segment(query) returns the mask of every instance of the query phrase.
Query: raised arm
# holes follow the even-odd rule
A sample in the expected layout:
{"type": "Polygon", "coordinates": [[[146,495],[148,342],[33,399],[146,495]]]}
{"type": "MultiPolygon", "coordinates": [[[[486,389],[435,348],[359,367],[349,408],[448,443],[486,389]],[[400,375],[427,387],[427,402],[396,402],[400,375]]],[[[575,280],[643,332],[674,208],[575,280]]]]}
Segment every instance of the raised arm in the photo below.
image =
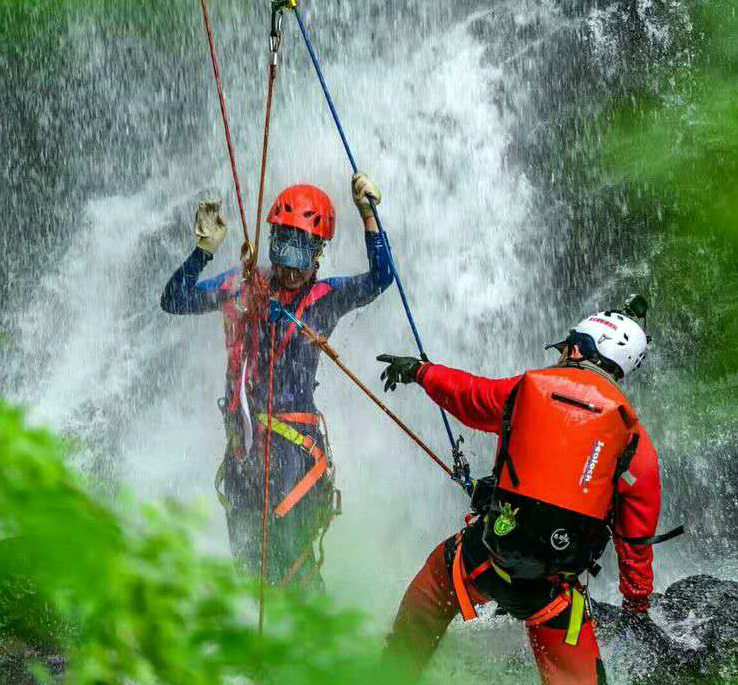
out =
{"type": "Polygon", "coordinates": [[[226,236],[226,227],[220,215],[220,202],[201,202],[197,211],[195,222],[195,236],[197,240],[197,247],[184,263],[171,277],[165,287],[161,299],[161,306],[164,311],[171,314],[200,314],[219,309],[219,288],[231,272],[222,275],[215,279],[198,284],[198,278],[226,236]]]}

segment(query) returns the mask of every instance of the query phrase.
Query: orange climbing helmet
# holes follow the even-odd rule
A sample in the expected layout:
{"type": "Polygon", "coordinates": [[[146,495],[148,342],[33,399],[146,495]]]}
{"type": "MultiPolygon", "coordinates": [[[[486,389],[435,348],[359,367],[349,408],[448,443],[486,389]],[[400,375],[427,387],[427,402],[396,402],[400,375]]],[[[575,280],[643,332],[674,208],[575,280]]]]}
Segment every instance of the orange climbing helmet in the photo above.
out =
{"type": "Polygon", "coordinates": [[[279,194],[267,218],[267,222],[273,225],[289,226],[301,230],[325,240],[332,240],[335,230],[335,211],[333,203],[326,193],[314,186],[308,185],[296,185],[286,189],[279,194]]]}

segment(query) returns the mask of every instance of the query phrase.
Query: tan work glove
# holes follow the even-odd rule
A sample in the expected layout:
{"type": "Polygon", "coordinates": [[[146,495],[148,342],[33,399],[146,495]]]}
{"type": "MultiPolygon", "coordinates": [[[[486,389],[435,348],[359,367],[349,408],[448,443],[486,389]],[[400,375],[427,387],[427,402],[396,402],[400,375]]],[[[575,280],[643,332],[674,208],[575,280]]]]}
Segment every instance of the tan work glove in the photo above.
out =
{"type": "Polygon", "coordinates": [[[213,256],[226,237],[227,228],[220,214],[221,201],[202,201],[199,205],[196,215],[195,222],[195,235],[197,239],[197,247],[213,256]]]}
{"type": "Polygon", "coordinates": [[[382,197],[380,190],[374,182],[364,173],[356,173],[352,178],[352,190],[354,202],[358,209],[363,220],[373,216],[373,214],[369,200],[370,198],[374,201],[375,205],[380,205],[382,197]]]}

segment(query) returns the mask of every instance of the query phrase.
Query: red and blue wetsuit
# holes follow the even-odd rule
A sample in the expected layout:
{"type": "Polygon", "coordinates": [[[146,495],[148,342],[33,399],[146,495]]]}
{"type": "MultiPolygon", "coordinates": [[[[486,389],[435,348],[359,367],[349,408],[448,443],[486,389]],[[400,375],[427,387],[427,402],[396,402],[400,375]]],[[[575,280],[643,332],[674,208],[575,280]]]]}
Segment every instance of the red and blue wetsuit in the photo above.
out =
{"type": "MultiPolygon", "coordinates": [[[[245,572],[258,573],[261,536],[261,509],[263,496],[264,420],[269,392],[268,375],[270,360],[271,326],[264,315],[255,319],[245,316],[237,305],[244,300],[240,266],[209,280],[198,281],[199,276],[212,257],[198,247],[173,275],[162,293],[161,306],[167,313],[183,315],[222,311],[224,319],[229,360],[226,378],[226,395],[223,404],[228,441],[223,468],[231,548],[240,566],[245,572]],[[239,397],[244,380],[248,405],[248,421],[243,415],[239,397]],[[249,447],[245,427],[250,423],[254,438],[249,447]]],[[[321,583],[310,543],[329,515],[333,497],[332,481],[327,473],[326,444],[320,427],[314,395],[320,350],[303,338],[287,320],[276,323],[272,416],[290,430],[272,432],[271,506],[278,513],[271,532],[269,578],[273,582],[287,581],[305,586],[321,583]]],[[[378,233],[364,233],[370,270],[358,276],[313,280],[298,290],[281,289],[269,273],[263,273],[272,297],[278,298],[287,310],[298,316],[319,334],[328,338],[343,315],[367,305],[391,285],[393,278],[386,246],[378,233]]]]}
{"type": "MultiPolygon", "coordinates": [[[[390,641],[391,649],[410,654],[420,670],[429,660],[450,622],[462,609],[453,568],[458,550],[457,573],[472,605],[496,601],[499,607],[514,617],[526,621],[533,650],[545,685],[599,685],[606,681],[591,621],[585,620],[575,645],[567,644],[566,639],[572,608],[570,604],[565,610],[555,606],[562,594],[561,582],[558,578],[506,579],[489,564],[490,554],[483,541],[484,525],[478,518],[456,535],[437,546],[408,588],[395,621],[390,641]]],[[[418,372],[417,381],[434,401],[470,427],[500,435],[505,404],[522,377],[491,379],[427,362],[418,372]]],[[[660,512],[661,496],[658,456],[646,431],[641,427],[638,447],[626,474],[619,479],[615,531],[620,536],[635,538],[655,535],[660,512]]],[[[615,537],[620,574],[620,589],[625,598],[624,606],[633,612],[646,612],[653,587],[652,546],[631,544],[615,537]]]]}

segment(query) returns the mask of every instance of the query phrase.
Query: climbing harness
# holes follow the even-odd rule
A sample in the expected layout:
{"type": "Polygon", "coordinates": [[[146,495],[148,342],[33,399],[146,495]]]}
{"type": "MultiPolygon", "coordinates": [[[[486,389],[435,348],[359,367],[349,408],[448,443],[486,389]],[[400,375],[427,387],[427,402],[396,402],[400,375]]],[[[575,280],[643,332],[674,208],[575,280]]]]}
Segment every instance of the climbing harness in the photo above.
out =
{"type": "MultiPolygon", "coordinates": [[[[328,87],[318,58],[298,7],[298,1],[294,0],[290,5],[293,10],[331,113],[354,173],[358,173],[358,167],[348,141],[328,87]]],[[[400,294],[401,300],[422,360],[428,361],[417,326],[408,301],[403,284],[395,265],[388,236],[384,230],[376,205],[370,196],[369,202],[378,227],[379,233],[385,245],[389,259],[389,264],[400,294]]],[[[458,443],[455,439],[446,411],[441,407],[440,411],[455,459],[458,449],[458,443]]],[[[463,464],[459,464],[463,470],[463,464]]]]}
{"type": "MultiPolygon", "coordinates": [[[[321,419],[319,415],[308,413],[282,413],[271,417],[271,430],[289,442],[298,446],[315,461],[314,465],[308,472],[284,498],[273,512],[277,518],[283,518],[297,505],[328,471],[330,464],[324,452],[318,446],[314,438],[308,435],[304,435],[291,426],[287,422],[319,426],[321,419]]],[[[270,417],[264,414],[258,414],[257,419],[262,426],[266,427],[270,417]]]]}
{"type": "MultiPolygon", "coordinates": [[[[585,616],[589,600],[586,590],[576,581],[573,585],[566,580],[560,583],[561,591],[551,602],[525,620],[527,627],[534,627],[545,623],[555,618],[571,607],[571,613],[565,642],[573,646],[577,645],[585,616]]],[[[456,540],[456,549],[454,553],[451,572],[454,589],[464,621],[469,621],[478,617],[467,586],[486,572],[492,569],[506,584],[511,585],[513,581],[509,574],[488,558],[477,567],[467,574],[464,568],[462,549],[462,535],[458,534],[456,540]]]]}
{"type": "Polygon", "coordinates": [[[271,451],[272,422],[273,388],[273,377],[275,358],[276,323],[271,324],[270,347],[269,386],[268,394],[264,462],[264,493],[262,525],[263,529],[260,575],[259,629],[260,634],[263,630],[265,597],[265,591],[267,571],[268,534],[269,512],[270,461],[271,451]]]}
{"type": "Polygon", "coordinates": [[[247,256],[250,257],[251,249],[246,218],[234,150],[232,142],[230,129],[218,62],[216,55],[211,24],[206,0],[201,0],[202,11],[209,45],[211,58],[218,95],[228,151],[229,155],[239,211],[243,229],[245,251],[247,256]]]}
{"type": "Polygon", "coordinates": [[[274,323],[286,318],[291,321],[291,328],[293,332],[297,328],[312,343],[318,347],[389,417],[439,466],[450,476],[453,477],[453,471],[403,422],[364,384],[357,377],[350,369],[343,364],[338,354],[328,343],[326,339],[319,335],[295,315],[291,314],[277,299],[271,299],[269,318],[274,323]]]}

